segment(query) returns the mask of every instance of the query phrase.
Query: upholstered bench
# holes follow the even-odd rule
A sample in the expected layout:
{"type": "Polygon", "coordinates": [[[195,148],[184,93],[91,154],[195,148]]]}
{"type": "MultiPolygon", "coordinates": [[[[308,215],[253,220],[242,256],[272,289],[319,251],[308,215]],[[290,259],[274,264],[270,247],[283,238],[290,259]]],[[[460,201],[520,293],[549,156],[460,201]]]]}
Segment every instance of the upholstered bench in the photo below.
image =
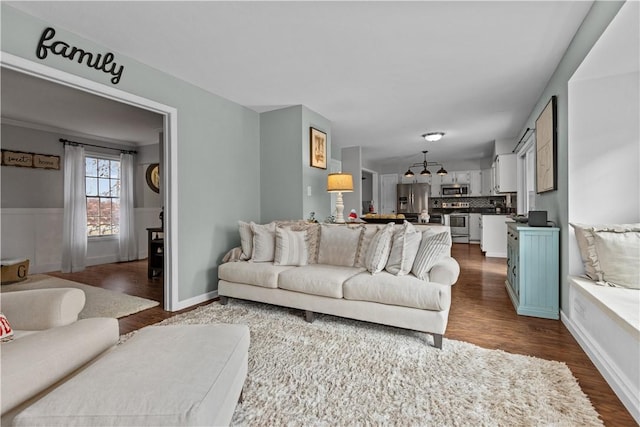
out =
{"type": "Polygon", "coordinates": [[[249,330],[246,325],[202,325],[151,326],[141,330],[128,340],[103,356],[94,363],[14,417],[14,425],[79,426],[113,425],[146,426],[229,425],[241,394],[248,366],[249,330]]]}

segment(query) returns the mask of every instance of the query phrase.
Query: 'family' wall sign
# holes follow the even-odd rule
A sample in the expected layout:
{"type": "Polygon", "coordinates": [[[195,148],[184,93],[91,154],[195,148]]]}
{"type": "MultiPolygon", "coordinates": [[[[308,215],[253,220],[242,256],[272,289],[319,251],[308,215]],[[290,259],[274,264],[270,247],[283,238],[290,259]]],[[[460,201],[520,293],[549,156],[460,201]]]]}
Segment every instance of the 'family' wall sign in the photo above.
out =
{"type": "Polygon", "coordinates": [[[68,44],[63,41],[53,41],[49,44],[46,43],[53,40],[56,34],[55,29],[48,27],[43,31],[38,44],[36,54],[38,58],[44,60],[48,54],[58,55],[73,61],[74,60],[81,64],[84,62],[88,67],[96,69],[112,75],[111,81],[114,85],[119,83],[125,67],[112,61],[116,58],[112,53],[100,54],[94,54],[83,49],[68,44]]]}

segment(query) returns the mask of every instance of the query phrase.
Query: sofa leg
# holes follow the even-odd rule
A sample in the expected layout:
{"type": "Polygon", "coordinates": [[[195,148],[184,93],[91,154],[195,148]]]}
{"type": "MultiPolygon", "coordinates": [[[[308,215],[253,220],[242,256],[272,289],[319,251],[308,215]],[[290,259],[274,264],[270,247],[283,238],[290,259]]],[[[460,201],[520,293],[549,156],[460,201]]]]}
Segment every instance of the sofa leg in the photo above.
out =
{"type": "Polygon", "coordinates": [[[434,341],[434,347],[442,350],[443,336],[442,334],[432,334],[434,341]]]}
{"type": "Polygon", "coordinates": [[[228,303],[228,297],[224,296],[220,296],[220,304],[223,305],[227,305],[228,303]]]}
{"type": "Polygon", "coordinates": [[[311,311],[307,310],[305,310],[305,318],[308,323],[313,323],[315,319],[315,313],[311,311]]]}

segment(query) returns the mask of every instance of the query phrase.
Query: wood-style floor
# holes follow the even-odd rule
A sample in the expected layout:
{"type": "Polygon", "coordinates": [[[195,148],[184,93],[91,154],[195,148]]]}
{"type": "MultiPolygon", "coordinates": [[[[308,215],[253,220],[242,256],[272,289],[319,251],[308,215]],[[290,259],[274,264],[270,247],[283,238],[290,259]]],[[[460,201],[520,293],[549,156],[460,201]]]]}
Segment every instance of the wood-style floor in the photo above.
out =
{"type": "MultiPolygon", "coordinates": [[[[477,245],[454,244],[452,254],[461,265],[461,273],[458,281],[453,288],[451,309],[446,338],[470,342],[485,348],[498,349],[513,353],[523,354],[566,363],[607,426],[636,426],[636,423],[561,321],[542,319],[516,315],[504,285],[506,277],[506,263],[505,259],[484,257],[477,245]]],[[[55,276],[159,301],[159,306],[119,319],[122,334],[160,321],[176,314],[164,311],[162,307],[163,284],[160,278],[148,279],[146,261],[93,266],[80,273],[48,273],[55,276]]]]}

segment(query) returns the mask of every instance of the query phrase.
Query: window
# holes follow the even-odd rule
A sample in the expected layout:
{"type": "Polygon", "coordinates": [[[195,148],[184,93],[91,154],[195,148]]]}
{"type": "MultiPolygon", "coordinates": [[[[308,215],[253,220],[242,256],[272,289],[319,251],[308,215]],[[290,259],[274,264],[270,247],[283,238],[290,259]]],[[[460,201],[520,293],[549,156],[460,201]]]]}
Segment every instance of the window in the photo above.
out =
{"type": "Polygon", "coordinates": [[[522,148],[518,153],[518,186],[517,193],[518,213],[527,215],[529,210],[535,210],[536,195],[535,184],[536,165],[535,158],[536,153],[534,141],[535,131],[526,141],[522,148]]]}
{"type": "Polygon", "coordinates": [[[120,161],[115,159],[85,156],[85,175],[87,218],[87,236],[106,236],[117,235],[119,231],[120,193],[120,161]]]}

